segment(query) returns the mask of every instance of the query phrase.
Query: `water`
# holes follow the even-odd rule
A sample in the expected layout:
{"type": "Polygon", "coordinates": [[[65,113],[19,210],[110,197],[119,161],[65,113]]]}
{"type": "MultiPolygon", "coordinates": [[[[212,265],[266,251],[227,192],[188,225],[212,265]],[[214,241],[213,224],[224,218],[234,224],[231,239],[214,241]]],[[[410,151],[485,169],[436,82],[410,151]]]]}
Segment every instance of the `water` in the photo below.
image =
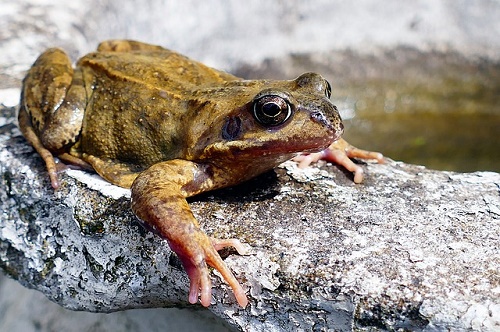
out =
{"type": "Polygon", "coordinates": [[[493,114],[465,114],[461,113],[449,114],[434,113],[430,112],[416,114],[383,114],[372,116],[361,117],[346,121],[346,139],[353,144],[364,148],[382,152],[393,159],[402,160],[408,163],[421,164],[433,169],[467,172],[479,170],[487,170],[500,172],[500,144],[499,140],[500,116],[493,114]]]}

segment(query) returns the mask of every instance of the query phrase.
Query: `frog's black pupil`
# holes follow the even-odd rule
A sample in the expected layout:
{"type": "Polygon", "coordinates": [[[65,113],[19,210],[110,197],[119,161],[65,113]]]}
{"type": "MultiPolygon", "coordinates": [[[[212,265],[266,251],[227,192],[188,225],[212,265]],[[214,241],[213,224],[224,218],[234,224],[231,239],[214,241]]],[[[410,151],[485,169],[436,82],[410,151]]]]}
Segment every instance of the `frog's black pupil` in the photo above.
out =
{"type": "Polygon", "coordinates": [[[264,114],[269,117],[276,117],[281,111],[281,109],[279,105],[273,102],[269,102],[265,104],[264,104],[262,108],[264,114]]]}

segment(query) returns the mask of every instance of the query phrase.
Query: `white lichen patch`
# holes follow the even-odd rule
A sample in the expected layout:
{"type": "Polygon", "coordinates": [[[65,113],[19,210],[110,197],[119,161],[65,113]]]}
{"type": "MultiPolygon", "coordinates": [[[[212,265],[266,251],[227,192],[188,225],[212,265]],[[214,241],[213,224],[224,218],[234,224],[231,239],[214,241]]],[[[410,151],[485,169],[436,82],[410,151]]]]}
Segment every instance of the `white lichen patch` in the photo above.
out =
{"type": "Polygon", "coordinates": [[[130,198],[130,189],[121,188],[121,187],[114,185],[100,177],[99,175],[85,171],[68,169],[66,172],[68,175],[85,184],[91,189],[96,190],[100,192],[104,195],[111,198],[118,199],[122,197],[130,198]]]}
{"type": "Polygon", "coordinates": [[[286,169],[288,174],[296,180],[300,182],[307,182],[322,178],[331,178],[334,176],[326,170],[322,170],[317,167],[313,167],[299,168],[297,162],[289,160],[278,166],[285,169],[286,169]]]}

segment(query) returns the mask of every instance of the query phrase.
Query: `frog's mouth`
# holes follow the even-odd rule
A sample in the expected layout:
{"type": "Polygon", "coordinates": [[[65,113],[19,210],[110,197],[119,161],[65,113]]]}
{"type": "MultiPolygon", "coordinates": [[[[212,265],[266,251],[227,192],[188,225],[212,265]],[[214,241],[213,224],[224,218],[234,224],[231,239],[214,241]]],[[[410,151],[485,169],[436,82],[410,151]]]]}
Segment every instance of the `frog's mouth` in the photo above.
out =
{"type": "Polygon", "coordinates": [[[286,137],[279,135],[263,139],[262,137],[247,138],[240,140],[222,142],[217,142],[206,148],[204,154],[205,158],[216,159],[222,155],[226,159],[252,160],[269,157],[277,160],[279,159],[284,161],[292,158],[296,155],[302,152],[312,153],[321,151],[329,147],[330,145],[341,137],[342,130],[336,131],[332,129],[331,134],[318,137],[304,137],[303,135],[297,134],[286,137]]]}
{"type": "Polygon", "coordinates": [[[321,151],[327,148],[334,142],[338,140],[341,136],[342,132],[335,132],[333,137],[316,138],[307,138],[299,136],[291,137],[289,139],[285,140],[272,141],[266,142],[261,145],[261,153],[266,154],[288,154],[292,155],[297,153],[306,152],[310,153],[317,152],[321,151]]]}

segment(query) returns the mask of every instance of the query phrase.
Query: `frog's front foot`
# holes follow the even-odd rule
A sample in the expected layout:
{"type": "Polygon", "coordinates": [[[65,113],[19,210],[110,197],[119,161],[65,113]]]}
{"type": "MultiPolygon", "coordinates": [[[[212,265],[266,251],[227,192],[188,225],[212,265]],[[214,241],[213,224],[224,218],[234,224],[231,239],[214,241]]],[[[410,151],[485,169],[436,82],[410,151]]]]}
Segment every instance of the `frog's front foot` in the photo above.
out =
{"type": "Polygon", "coordinates": [[[243,289],[227,266],[223,261],[217,251],[228,246],[233,246],[240,254],[244,253],[243,245],[237,240],[233,239],[225,240],[211,239],[201,231],[197,231],[195,236],[187,243],[173,243],[169,241],[170,246],[180,259],[189,277],[190,281],[189,302],[193,304],[198,302],[198,296],[202,305],[208,307],[211,302],[211,280],[207,264],[218,270],[222,275],[225,281],[229,284],[233,291],[237,301],[242,307],[246,307],[248,300],[243,289]]]}
{"type": "Polygon", "coordinates": [[[201,304],[206,307],[211,304],[211,280],[208,265],[212,266],[220,272],[223,278],[231,287],[239,304],[244,307],[248,304],[248,300],[243,289],[216,250],[232,245],[239,253],[244,253],[243,245],[237,240],[232,239],[226,240],[211,239],[200,228],[185,198],[198,192],[211,181],[203,167],[192,162],[180,160],[175,160],[156,164],[143,172],[136,178],[131,187],[132,209],[136,215],[158,234],[163,238],[167,240],[171,248],[179,257],[190,279],[189,303],[196,303],[200,295],[201,304]]]}
{"type": "Polygon", "coordinates": [[[338,164],[354,174],[354,183],[361,183],[363,179],[363,168],[353,162],[350,158],[372,159],[377,161],[379,163],[384,163],[385,161],[384,157],[381,153],[377,152],[368,151],[356,148],[343,139],[341,137],[340,139],[331,144],[328,148],[320,152],[308,154],[302,154],[294,158],[293,160],[299,163],[299,168],[304,168],[308,166],[312,163],[320,160],[324,160],[338,164]]]}

